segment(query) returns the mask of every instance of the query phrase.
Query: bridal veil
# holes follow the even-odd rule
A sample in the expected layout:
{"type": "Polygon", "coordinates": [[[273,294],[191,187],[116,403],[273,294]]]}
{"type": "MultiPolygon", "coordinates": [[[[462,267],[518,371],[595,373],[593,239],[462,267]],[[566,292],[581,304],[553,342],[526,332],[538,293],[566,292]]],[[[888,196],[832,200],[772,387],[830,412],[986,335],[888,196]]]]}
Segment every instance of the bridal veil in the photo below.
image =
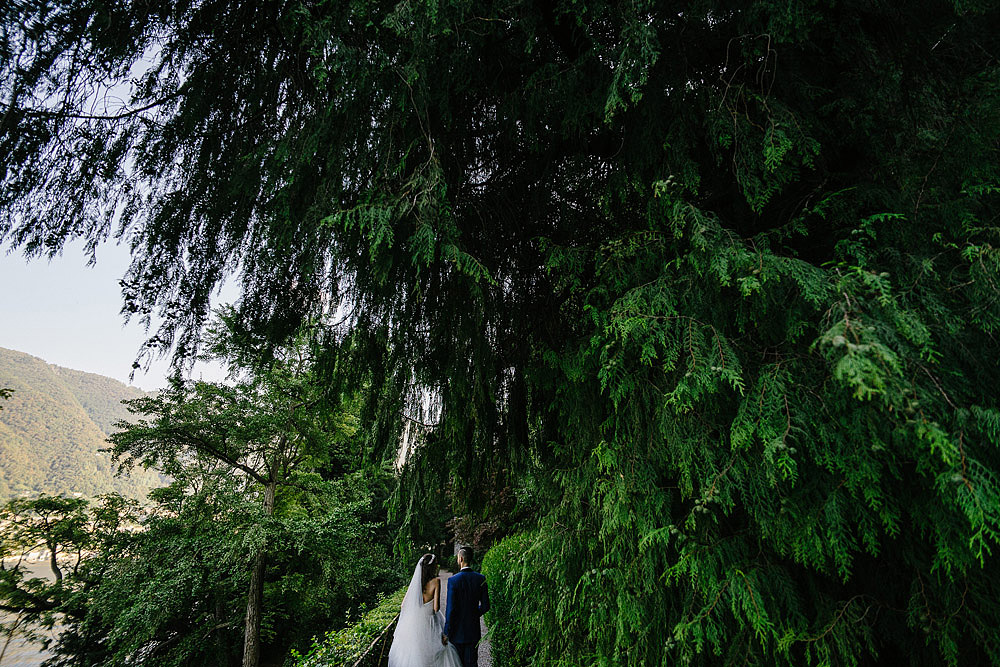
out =
{"type": "Polygon", "coordinates": [[[423,603],[422,570],[418,561],[403,600],[389,655],[388,667],[462,667],[457,653],[452,645],[445,646],[441,642],[443,630],[443,615],[439,612],[435,613],[433,609],[433,601],[423,603]]]}

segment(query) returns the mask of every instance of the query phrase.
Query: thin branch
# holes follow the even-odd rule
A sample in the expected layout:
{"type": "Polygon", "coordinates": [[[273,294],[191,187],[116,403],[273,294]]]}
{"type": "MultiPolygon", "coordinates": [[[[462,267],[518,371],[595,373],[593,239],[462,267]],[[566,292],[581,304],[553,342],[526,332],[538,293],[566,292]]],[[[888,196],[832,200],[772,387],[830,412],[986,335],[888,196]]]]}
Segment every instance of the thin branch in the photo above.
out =
{"type": "Polygon", "coordinates": [[[38,117],[46,117],[66,119],[95,120],[121,120],[136,115],[153,108],[182,95],[188,85],[183,85],[171,94],[143,106],[116,114],[97,115],[87,114],[77,114],[60,111],[47,111],[28,109],[17,109],[10,105],[5,105],[5,115],[15,110],[25,116],[38,117]]]}

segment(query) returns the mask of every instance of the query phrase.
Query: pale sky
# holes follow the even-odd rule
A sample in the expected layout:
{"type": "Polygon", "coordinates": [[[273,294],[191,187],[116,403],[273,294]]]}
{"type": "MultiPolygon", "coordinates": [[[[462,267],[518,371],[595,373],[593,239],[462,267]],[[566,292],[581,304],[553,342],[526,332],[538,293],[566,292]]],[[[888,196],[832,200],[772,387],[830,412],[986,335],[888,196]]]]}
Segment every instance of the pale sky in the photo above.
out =
{"type": "MultiPolygon", "coordinates": [[[[122,278],[129,263],[128,248],[110,242],[98,248],[96,266],[88,267],[81,243],[73,243],[59,256],[50,261],[43,258],[28,261],[18,252],[10,253],[7,246],[0,247],[0,346],[30,354],[57,365],[112,377],[128,384],[132,365],[147,335],[137,319],[126,325],[119,311],[123,303],[118,281],[122,278]]],[[[170,360],[161,359],[153,362],[147,374],[138,369],[132,384],[148,391],[164,386],[170,360]]],[[[212,381],[223,380],[224,374],[220,366],[200,363],[195,366],[193,377],[212,381]]],[[[226,288],[215,305],[233,301],[236,297],[235,290],[226,288]]]]}

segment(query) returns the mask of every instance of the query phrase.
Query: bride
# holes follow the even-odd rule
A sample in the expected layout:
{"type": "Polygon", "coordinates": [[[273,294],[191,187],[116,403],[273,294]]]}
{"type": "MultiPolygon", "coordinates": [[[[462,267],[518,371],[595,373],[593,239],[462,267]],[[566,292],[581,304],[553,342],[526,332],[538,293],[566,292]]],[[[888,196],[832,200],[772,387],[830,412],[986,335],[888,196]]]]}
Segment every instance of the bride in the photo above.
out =
{"type": "Polygon", "coordinates": [[[403,600],[388,659],[389,667],[462,667],[459,656],[454,646],[442,642],[444,622],[440,609],[440,582],[438,574],[440,568],[438,560],[434,554],[425,554],[418,562],[403,600]]]}

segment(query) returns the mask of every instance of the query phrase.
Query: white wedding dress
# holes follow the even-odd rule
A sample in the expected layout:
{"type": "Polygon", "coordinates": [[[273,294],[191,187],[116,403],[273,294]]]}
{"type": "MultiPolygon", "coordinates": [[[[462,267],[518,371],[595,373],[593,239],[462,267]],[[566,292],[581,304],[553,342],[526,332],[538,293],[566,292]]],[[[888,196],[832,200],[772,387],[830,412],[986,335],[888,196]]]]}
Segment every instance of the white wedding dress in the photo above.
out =
{"type": "Polygon", "coordinates": [[[462,667],[457,651],[451,644],[443,645],[441,641],[444,625],[444,618],[442,612],[433,610],[434,600],[424,603],[421,582],[421,568],[418,562],[403,601],[388,658],[388,667],[462,667]]]}

